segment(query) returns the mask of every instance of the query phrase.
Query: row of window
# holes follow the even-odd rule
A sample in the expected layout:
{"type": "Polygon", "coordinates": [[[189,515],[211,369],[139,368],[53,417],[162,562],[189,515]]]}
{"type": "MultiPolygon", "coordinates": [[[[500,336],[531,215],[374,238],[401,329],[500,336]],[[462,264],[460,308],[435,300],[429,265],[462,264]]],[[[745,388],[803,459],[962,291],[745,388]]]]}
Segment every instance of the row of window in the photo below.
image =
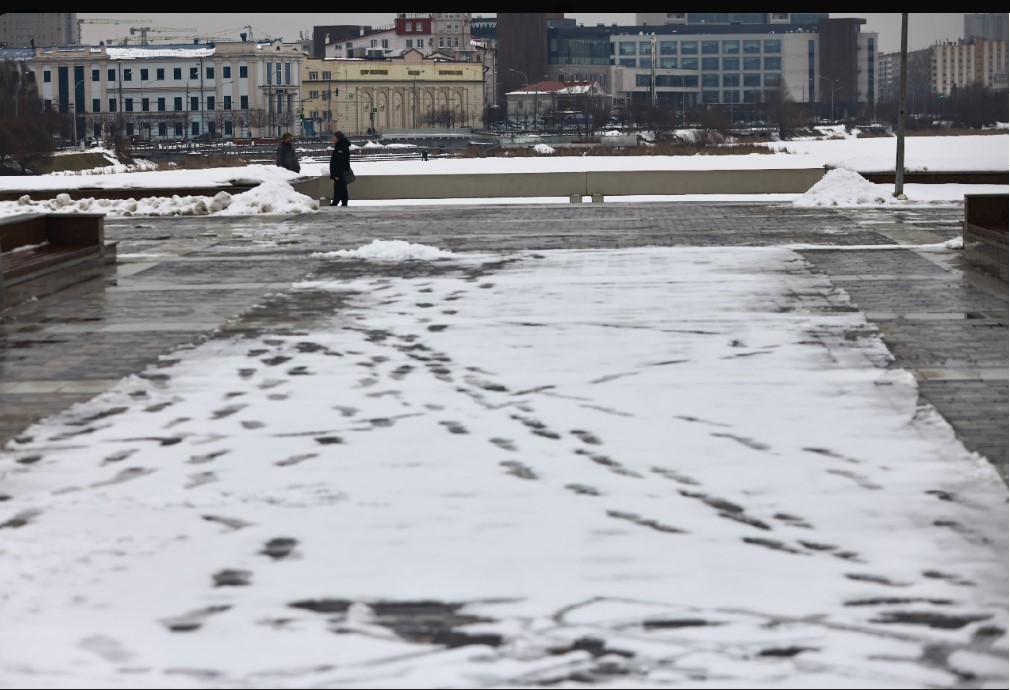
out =
{"type": "MultiPolygon", "coordinates": [[[[281,63],[267,63],[267,84],[281,84],[282,74],[285,84],[292,84],[291,63],[281,63]]],[[[117,79],[117,68],[107,68],[107,82],[129,82],[134,81],[134,68],[128,67],[121,67],[121,78],[117,79]]],[[[155,75],[153,80],[150,78],[151,68],[139,68],[139,81],[145,84],[150,81],[162,81],[166,79],[167,68],[155,68],[153,71],[155,75]]],[[[200,79],[199,67],[191,65],[188,69],[188,81],[195,81],[200,79]]],[[[172,80],[177,81],[183,81],[184,68],[175,66],[172,70],[172,80]]],[[[232,77],[232,67],[224,64],[221,69],[222,73],[222,79],[228,79],[232,77]]],[[[101,82],[101,69],[94,68],[91,71],[91,82],[101,82]]],[[[212,81],[215,77],[215,66],[206,66],[205,71],[205,78],[212,81]]],[[[242,64],[238,70],[240,79],[248,78],[248,66],[242,64]]],[[[43,82],[48,83],[52,82],[53,70],[43,70],[43,82]]]]}
{"type": "MultiPolygon", "coordinates": [[[[123,98],[123,112],[135,112],[135,105],[140,104],[140,112],[151,112],[152,99],[146,98],[139,99],[129,98],[123,98]]],[[[155,112],[167,112],[167,98],[154,98],[155,112]]],[[[222,110],[228,111],[232,110],[233,100],[231,96],[224,96],[220,104],[222,110]]],[[[214,96],[206,96],[205,110],[211,111],[215,110],[218,103],[214,96]]],[[[172,101],[173,111],[179,112],[183,110],[184,97],[174,97],[172,101]]],[[[194,111],[201,110],[198,96],[190,96],[189,101],[189,110],[194,111]]],[[[115,98],[108,98],[108,112],[118,112],[119,100],[115,98]]],[[[95,97],[92,101],[91,113],[101,113],[101,99],[95,97]]],[[[249,110],[248,96],[240,96],[239,103],[239,110],[249,110]]],[[[46,106],[51,109],[51,101],[46,106]]]]}
{"type": "MultiPolygon", "coordinates": [[[[661,55],[677,55],[679,50],[679,55],[698,55],[700,46],[702,55],[738,55],[742,53],[754,55],[767,54],[782,54],[782,43],[780,39],[761,39],[736,40],[690,40],[676,41],[656,40],[657,52],[661,55]]],[[[652,40],[647,41],[616,41],[616,54],[619,56],[652,55],[652,40]]]]}
{"type": "MultiPolygon", "coordinates": [[[[722,87],[777,87],[781,82],[781,75],[776,73],[762,74],[746,74],[742,76],[738,74],[728,74],[720,75],[701,75],[701,88],[722,87]]],[[[656,75],[655,80],[656,87],[677,88],[697,88],[699,84],[699,78],[695,75],[656,75]]],[[[635,86],[639,88],[649,88],[651,84],[650,74],[636,74],[635,86]]]]}
{"type": "MultiPolygon", "coordinates": [[[[656,65],[659,69],[671,69],[698,70],[700,65],[701,70],[707,72],[734,71],[762,71],[782,71],[782,57],[762,57],[730,58],[699,58],[692,58],[660,57],[656,65]]],[[[651,69],[652,65],[652,58],[618,58],[617,65],[625,67],[651,69]]]]}

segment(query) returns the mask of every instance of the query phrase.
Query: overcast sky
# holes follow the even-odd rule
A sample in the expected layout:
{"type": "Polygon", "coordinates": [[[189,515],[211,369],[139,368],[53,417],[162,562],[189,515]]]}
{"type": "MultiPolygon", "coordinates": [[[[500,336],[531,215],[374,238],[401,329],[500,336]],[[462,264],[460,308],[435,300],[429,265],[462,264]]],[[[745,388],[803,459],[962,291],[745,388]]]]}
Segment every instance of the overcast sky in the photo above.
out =
{"type": "MultiPolygon", "coordinates": [[[[245,26],[252,26],[253,37],[278,36],[286,40],[297,40],[300,31],[310,37],[312,27],[318,25],[359,24],[378,28],[392,25],[395,12],[367,13],[210,13],[197,15],[187,14],[137,13],[78,13],[79,19],[126,19],[121,24],[86,24],[82,26],[83,42],[95,44],[102,40],[130,37],[130,27],[146,26],[169,29],[157,36],[187,36],[194,33],[211,38],[236,40],[245,26]]],[[[963,35],[964,13],[909,13],[908,36],[908,50],[915,50],[927,47],[938,41],[960,39],[963,35]]],[[[900,50],[901,13],[830,13],[831,17],[861,17],[867,19],[863,32],[878,32],[881,52],[895,52],[900,50]]],[[[583,24],[592,25],[599,23],[627,25],[635,24],[635,13],[587,13],[575,12],[568,15],[583,24]]],[[[489,12],[473,12],[474,16],[496,16],[489,12]]],[[[157,34],[151,33],[149,39],[157,34]]]]}

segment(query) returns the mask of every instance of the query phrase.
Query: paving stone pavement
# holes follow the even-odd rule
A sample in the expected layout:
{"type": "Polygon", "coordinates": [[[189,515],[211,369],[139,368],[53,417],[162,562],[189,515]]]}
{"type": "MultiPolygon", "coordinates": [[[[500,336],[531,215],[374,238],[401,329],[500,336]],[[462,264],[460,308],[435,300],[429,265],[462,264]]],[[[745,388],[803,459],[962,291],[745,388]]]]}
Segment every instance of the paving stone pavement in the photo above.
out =
{"type": "Polygon", "coordinates": [[[1007,284],[964,264],[960,254],[935,246],[961,234],[962,208],[870,209],[797,208],[785,203],[616,203],[597,204],[410,206],[328,208],[301,216],[107,218],[106,238],[118,242],[119,262],[102,278],[0,312],[0,445],[14,438],[33,423],[106,390],[123,377],[157,364],[161,356],[220,333],[305,325],[339,308],[339,296],[273,299],[324,265],[312,252],[357,248],[376,239],[397,239],[457,251],[487,251],[620,248],[644,246],[792,246],[854,304],[876,328],[896,359],[892,365],[909,369],[918,379],[921,395],[949,421],[967,448],[985,456],[1007,481],[1008,443],[1008,379],[1007,284]]]}

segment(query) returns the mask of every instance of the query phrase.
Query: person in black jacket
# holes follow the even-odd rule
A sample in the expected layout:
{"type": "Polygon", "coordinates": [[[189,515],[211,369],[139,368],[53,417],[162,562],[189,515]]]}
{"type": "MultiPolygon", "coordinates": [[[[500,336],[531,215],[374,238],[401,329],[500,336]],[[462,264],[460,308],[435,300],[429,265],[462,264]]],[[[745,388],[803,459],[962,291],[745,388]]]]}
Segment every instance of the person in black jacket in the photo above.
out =
{"type": "Polygon", "coordinates": [[[334,188],[331,206],[348,205],[348,188],[343,176],[344,172],[350,169],[350,143],[342,131],[337,130],[331,136],[334,147],[331,156],[329,169],[330,177],[333,182],[334,188]]]}
{"type": "Polygon", "coordinates": [[[277,151],[276,158],[276,165],[285,168],[294,172],[300,172],[300,166],[296,152],[293,146],[293,135],[290,133],[284,133],[277,151]]]}

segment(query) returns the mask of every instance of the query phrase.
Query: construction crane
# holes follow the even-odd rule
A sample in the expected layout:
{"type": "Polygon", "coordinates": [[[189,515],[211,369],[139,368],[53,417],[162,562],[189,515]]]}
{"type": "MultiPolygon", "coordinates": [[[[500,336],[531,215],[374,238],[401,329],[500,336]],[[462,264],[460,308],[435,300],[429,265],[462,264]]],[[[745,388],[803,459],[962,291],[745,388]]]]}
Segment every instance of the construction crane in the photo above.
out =
{"type": "Polygon", "coordinates": [[[139,32],[141,39],[141,45],[144,46],[148,45],[147,34],[149,32],[155,33],[172,32],[196,32],[200,30],[193,28],[154,27],[146,26],[144,27],[130,27],[130,34],[132,35],[139,32]]]}
{"type": "Polygon", "coordinates": [[[88,19],[77,18],[78,37],[78,43],[82,38],[82,28],[83,24],[130,24],[149,23],[151,19],[141,18],[115,19],[100,18],[88,19]]]}

